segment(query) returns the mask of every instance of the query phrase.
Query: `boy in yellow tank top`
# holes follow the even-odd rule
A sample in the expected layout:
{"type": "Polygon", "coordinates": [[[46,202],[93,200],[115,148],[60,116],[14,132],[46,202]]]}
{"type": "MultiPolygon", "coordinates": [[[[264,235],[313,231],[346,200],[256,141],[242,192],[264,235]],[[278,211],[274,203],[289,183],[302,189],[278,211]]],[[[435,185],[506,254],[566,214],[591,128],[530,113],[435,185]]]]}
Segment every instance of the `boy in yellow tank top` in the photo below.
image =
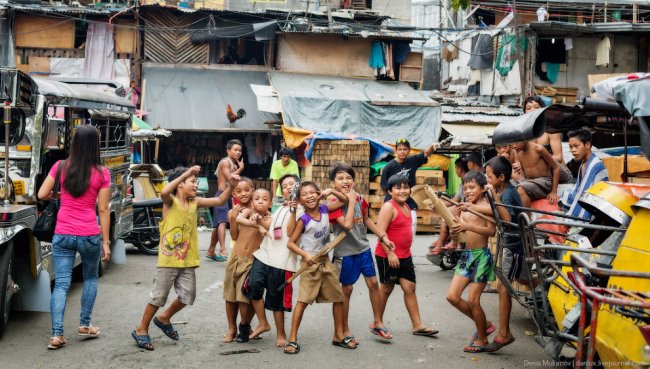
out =
{"type": "Polygon", "coordinates": [[[154,349],[148,331],[151,320],[172,340],[179,340],[179,335],[170,322],[171,317],[188,305],[193,305],[196,293],[196,285],[195,270],[199,265],[197,222],[197,208],[208,208],[221,205],[227,201],[231,195],[231,189],[238,184],[239,175],[233,175],[226,190],[216,198],[196,198],[198,185],[196,176],[200,171],[200,166],[194,166],[188,169],[181,167],[168,171],[168,183],[161,192],[161,198],[163,202],[163,219],[160,223],[160,241],[157,267],[152,291],[141,321],[137,328],[131,334],[138,347],[150,350],[154,349]],[[156,317],[154,317],[159,308],[164,306],[172,285],[178,297],[174,299],[168,308],[156,317]]]}

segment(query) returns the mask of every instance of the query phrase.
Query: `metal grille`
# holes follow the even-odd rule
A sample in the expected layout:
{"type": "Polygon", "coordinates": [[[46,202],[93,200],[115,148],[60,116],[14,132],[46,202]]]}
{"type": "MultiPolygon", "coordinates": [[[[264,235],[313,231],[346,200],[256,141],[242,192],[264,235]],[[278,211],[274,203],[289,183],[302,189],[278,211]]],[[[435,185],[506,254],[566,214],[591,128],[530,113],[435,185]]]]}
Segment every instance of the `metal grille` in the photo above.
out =
{"type": "Polygon", "coordinates": [[[32,160],[29,159],[25,160],[12,160],[11,162],[12,166],[18,168],[21,172],[22,177],[27,178],[29,178],[31,170],[31,161],[32,160]]]}
{"type": "Polygon", "coordinates": [[[100,150],[108,150],[126,148],[128,143],[127,129],[129,121],[123,120],[94,120],[94,124],[100,132],[100,150]]]}

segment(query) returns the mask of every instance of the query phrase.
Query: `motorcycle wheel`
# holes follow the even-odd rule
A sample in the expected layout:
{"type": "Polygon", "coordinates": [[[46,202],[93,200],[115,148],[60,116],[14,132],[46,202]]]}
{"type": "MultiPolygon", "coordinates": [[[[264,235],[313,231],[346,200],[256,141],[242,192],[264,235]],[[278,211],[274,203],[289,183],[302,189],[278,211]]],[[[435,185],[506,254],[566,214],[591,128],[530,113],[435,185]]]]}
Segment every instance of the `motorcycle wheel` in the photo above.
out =
{"type": "MultiPolygon", "coordinates": [[[[158,248],[160,240],[160,234],[159,230],[158,225],[161,219],[158,217],[154,218],[156,229],[149,232],[139,233],[136,237],[137,241],[134,245],[143,253],[149,255],[158,255],[158,248]]],[[[134,224],[146,225],[147,223],[146,214],[140,213],[136,220],[135,219],[134,224]],[[136,223],[137,221],[142,223],[136,223]]]]}
{"type": "Polygon", "coordinates": [[[13,286],[14,282],[12,278],[13,250],[14,246],[13,241],[9,241],[6,245],[4,245],[0,251],[0,315],[0,338],[4,333],[8,323],[11,307],[11,299],[12,295],[8,289],[13,286]]]}
{"type": "Polygon", "coordinates": [[[458,259],[454,254],[453,252],[444,252],[441,259],[440,268],[443,270],[449,270],[455,268],[456,265],[458,261],[458,259]]]}

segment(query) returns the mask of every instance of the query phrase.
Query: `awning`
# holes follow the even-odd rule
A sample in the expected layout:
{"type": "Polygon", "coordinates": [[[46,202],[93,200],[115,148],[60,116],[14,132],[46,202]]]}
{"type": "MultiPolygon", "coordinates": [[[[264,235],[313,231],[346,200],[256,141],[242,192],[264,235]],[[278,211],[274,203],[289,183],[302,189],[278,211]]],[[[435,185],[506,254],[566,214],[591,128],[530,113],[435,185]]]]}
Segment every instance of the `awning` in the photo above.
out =
{"type": "Polygon", "coordinates": [[[443,123],[441,127],[452,136],[460,138],[465,142],[472,143],[482,143],[486,142],[486,144],[491,145],[491,137],[497,125],[485,124],[459,124],[443,123]]]}
{"type": "Polygon", "coordinates": [[[149,113],[146,120],[150,125],[172,130],[217,131],[271,131],[265,122],[277,122],[280,118],[275,114],[258,111],[255,93],[251,89],[250,84],[267,85],[266,70],[244,70],[232,68],[225,69],[208,67],[182,67],[175,65],[145,64],[143,68],[143,77],[146,81],[146,90],[144,96],[144,106],[149,113]],[[235,113],[241,109],[245,110],[245,115],[230,124],[227,114],[228,104],[235,113]]]}
{"type": "Polygon", "coordinates": [[[270,81],[280,100],[285,125],[315,131],[357,135],[392,143],[399,138],[407,138],[414,147],[425,148],[437,140],[440,134],[441,114],[439,104],[431,99],[421,95],[404,82],[383,82],[365,79],[275,72],[269,72],[270,81]]]}
{"type": "Polygon", "coordinates": [[[147,130],[153,130],[153,128],[144,121],[136,116],[133,116],[132,121],[132,127],[133,131],[142,129],[147,130]]]}

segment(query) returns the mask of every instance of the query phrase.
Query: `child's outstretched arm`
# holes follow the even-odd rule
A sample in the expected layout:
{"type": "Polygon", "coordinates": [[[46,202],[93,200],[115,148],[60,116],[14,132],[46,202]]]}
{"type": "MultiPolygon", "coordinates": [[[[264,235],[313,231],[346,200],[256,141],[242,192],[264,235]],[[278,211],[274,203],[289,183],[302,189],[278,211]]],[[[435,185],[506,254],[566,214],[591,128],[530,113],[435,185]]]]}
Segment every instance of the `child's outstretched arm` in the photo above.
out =
{"type": "Polygon", "coordinates": [[[197,206],[201,208],[221,206],[229,200],[231,196],[232,191],[237,185],[239,181],[240,177],[233,174],[230,178],[227,184],[226,190],[217,197],[203,198],[197,198],[197,206]]]}
{"type": "Polygon", "coordinates": [[[336,190],[328,188],[321,192],[321,198],[326,199],[329,195],[333,195],[340,201],[334,202],[328,202],[326,205],[329,211],[337,210],[343,206],[348,203],[348,197],[344,194],[336,190]]]}
{"type": "Polygon", "coordinates": [[[197,165],[195,165],[186,170],[183,174],[178,177],[164,186],[161,192],[161,199],[163,200],[163,204],[168,207],[172,205],[173,199],[173,193],[180,183],[184,182],[187,178],[193,175],[197,175],[200,171],[201,167],[197,165]]]}

